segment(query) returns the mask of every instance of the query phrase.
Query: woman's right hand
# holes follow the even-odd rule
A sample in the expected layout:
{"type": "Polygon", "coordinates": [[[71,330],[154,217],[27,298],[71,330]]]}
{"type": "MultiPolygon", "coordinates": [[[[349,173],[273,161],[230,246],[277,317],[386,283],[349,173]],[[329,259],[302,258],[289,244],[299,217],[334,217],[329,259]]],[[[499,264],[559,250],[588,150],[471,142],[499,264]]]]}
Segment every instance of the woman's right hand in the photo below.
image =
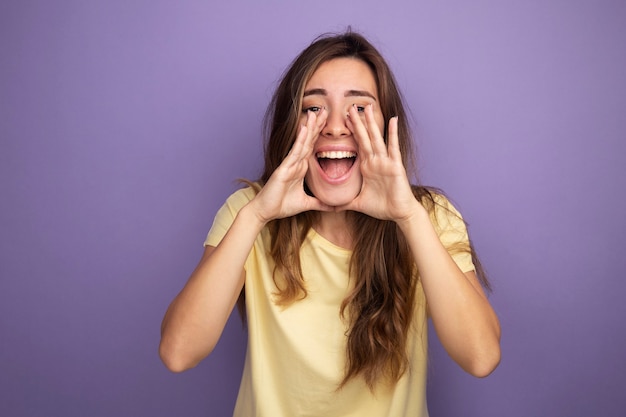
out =
{"type": "Polygon", "coordinates": [[[334,209],[314,197],[306,194],[304,187],[304,178],[308,170],[315,142],[326,121],[328,111],[323,107],[318,114],[311,111],[307,113],[306,125],[301,125],[300,130],[292,147],[288,154],[266,183],[261,190],[249,204],[260,220],[264,224],[272,220],[292,216],[302,212],[311,210],[324,211],[330,211],[334,209]]]}

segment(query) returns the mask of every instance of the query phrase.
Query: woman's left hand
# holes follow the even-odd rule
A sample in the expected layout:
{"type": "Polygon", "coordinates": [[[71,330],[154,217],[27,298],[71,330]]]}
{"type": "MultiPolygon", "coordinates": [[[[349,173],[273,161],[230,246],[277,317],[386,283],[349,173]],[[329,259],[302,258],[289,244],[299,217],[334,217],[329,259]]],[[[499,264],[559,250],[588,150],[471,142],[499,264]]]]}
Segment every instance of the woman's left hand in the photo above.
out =
{"type": "Polygon", "coordinates": [[[413,194],[411,188],[403,162],[399,146],[398,129],[398,117],[390,118],[388,130],[388,143],[386,144],[374,116],[372,105],[365,106],[365,124],[362,120],[357,110],[352,106],[349,111],[347,124],[359,146],[359,157],[360,169],[363,179],[362,187],[359,195],[351,202],[336,209],[343,210],[354,210],[382,220],[392,220],[399,222],[406,220],[414,213],[419,203],[413,194]]]}
{"type": "Polygon", "coordinates": [[[389,121],[388,140],[385,144],[371,107],[367,106],[365,110],[365,124],[355,109],[350,109],[348,125],[359,147],[360,168],[363,180],[361,190],[355,199],[341,208],[358,211],[380,219],[396,221],[405,236],[420,274],[420,278],[434,327],[445,349],[460,366],[472,375],[483,377],[492,372],[500,361],[500,324],[473,271],[463,274],[442,243],[425,210],[414,196],[403,164],[399,146],[398,121],[395,117],[389,121]]]}

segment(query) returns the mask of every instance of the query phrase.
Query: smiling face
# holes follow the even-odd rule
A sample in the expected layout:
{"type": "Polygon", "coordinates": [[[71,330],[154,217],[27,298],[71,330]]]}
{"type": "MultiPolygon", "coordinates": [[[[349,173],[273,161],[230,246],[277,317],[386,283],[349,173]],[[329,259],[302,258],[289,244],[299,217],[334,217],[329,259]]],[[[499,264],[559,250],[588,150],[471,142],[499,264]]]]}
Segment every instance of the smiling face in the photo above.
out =
{"type": "MultiPolygon", "coordinates": [[[[318,112],[325,107],[329,115],[314,146],[314,150],[309,162],[309,169],[305,178],[307,186],[318,199],[331,206],[343,205],[353,200],[360,193],[362,182],[358,144],[347,124],[347,114],[350,107],[354,105],[361,114],[367,104],[372,104],[376,122],[380,131],[383,132],[384,121],[378,101],[376,81],[370,68],[362,60],[351,58],[336,58],[321,64],[306,84],[303,99],[301,123],[305,124],[308,111],[318,112]]],[[[365,123],[364,114],[361,119],[365,123]]]]}

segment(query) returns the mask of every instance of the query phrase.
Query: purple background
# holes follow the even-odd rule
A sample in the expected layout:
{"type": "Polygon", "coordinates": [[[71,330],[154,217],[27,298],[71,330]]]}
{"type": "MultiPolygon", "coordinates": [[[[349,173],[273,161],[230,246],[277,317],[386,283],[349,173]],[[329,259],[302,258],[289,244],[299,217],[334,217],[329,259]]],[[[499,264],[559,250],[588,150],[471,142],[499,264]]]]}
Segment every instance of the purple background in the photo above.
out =
{"type": "Polygon", "coordinates": [[[503,326],[503,362],[491,377],[480,381],[464,374],[433,340],[428,402],[433,416],[621,416],[626,407],[625,259],[626,169],[626,3],[622,1],[371,1],[257,2],[147,1],[5,1],[0,6],[0,416],[229,416],[241,374],[245,337],[235,316],[214,353],[194,370],[175,376],[158,361],[157,349],[161,316],[200,258],[203,240],[216,210],[242,177],[255,178],[261,167],[260,121],[279,74],[296,54],[321,32],[340,30],[351,24],[368,35],[390,61],[410,105],[418,135],[423,182],[445,188],[462,211],[496,289],[491,299],[503,326]]]}

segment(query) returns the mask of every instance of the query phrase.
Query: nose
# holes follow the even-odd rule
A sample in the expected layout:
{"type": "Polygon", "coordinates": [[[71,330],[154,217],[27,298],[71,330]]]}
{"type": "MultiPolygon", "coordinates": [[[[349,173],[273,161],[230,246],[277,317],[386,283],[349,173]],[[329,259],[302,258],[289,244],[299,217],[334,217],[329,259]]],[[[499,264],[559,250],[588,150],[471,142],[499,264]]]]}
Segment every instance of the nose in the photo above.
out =
{"type": "Polygon", "coordinates": [[[339,138],[351,135],[351,133],[347,126],[346,121],[347,115],[347,111],[327,109],[328,113],[326,123],[321,132],[323,136],[331,138],[339,138]]]}

